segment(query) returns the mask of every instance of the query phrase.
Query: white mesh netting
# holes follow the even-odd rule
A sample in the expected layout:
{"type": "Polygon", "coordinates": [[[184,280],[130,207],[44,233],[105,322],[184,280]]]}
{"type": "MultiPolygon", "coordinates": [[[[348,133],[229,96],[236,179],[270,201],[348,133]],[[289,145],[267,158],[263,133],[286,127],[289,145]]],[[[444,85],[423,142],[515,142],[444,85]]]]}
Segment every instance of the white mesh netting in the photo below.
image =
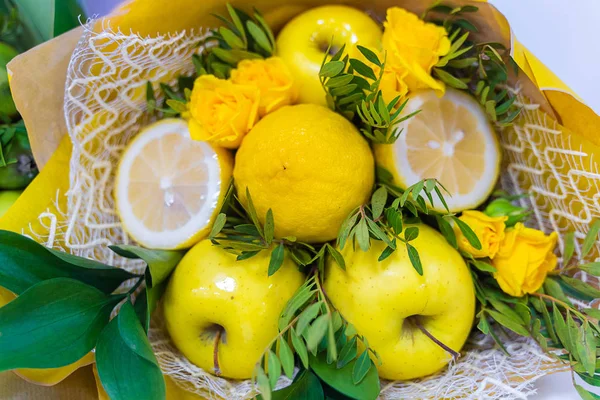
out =
{"type": "MultiPolygon", "coordinates": [[[[114,209],[113,192],[114,170],[125,146],[152,118],[145,110],[145,86],[147,81],[172,83],[178,75],[192,73],[191,54],[203,49],[197,47],[202,31],[150,38],[115,31],[106,26],[96,34],[91,28],[93,21],[88,26],[73,55],[69,69],[65,98],[65,116],[73,147],[70,169],[70,189],[68,193],[68,206],[61,217],[48,213],[39,216],[45,232],[23,232],[77,255],[91,258],[130,270],[139,270],[143,265],[116,256],[107,248],[108,244],[128,243],[129,239],[122,230],[114,209]]],[[[530,105],[514,127],[501,134],[506,163],[501,185],[512,193],[529,193],[530,197],[525,200],[534,210],[533,224],[548,232],[554,230],[560,233],[575,229],[581,241],[592,219],[600,217],[599,176],[596,161],[580,148],[574,148],[560,126],[530,105]]],[[[382,398],[524,398],[534,391],[533,382],[543,375],[565,369],[564,365],[544,353],[532,342],[522,339],[514,341],[507,347],[512,356],[508,357],[486,340],[476,337],[469,342],[466,355],[435,377],[413,382],[382,382],[382,398]]],[[[251,397],[252,386],[249,382],[230,381],[210,375],[192,364],[172,346],[158,316],[149,335],[163,372],[184,388],[209,398],[235,399],[251,397]]]]}

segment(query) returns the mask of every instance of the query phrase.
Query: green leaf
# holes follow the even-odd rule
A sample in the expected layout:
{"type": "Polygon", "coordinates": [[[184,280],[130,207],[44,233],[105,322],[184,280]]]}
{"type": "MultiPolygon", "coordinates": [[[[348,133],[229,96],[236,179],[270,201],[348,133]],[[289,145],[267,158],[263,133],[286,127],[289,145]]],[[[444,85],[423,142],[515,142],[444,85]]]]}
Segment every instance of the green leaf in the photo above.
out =
{"type": "Polygon", "coordinates": [[[231,48],[236,49],[245,49],[245,44],[242,39],[229,29],[225,27],[220,27],[219,32],[223,39],[231,48]]]}
{"type": "Polygon", "coordinates": [[[308,329],[307,334],[307,338],[306,343],[308,350],[315,354],[317,347],[325,335],[326,334],[330,318],[330,314],[323,314],[315,320],[312,324],[308,329]]]}
{"type": "Polygon", "coordinates": [[[249,33],[258,45],[260,47],[268,53],[269,55],[273,53],[273,47],[266,33],[254,22],[250,20],[251,21],[247,21],[246,25],[249,33]]]}
{"type": "Polygon", "coordinates": [[[349,63],[356,72],[361,75],[373,80],[377,80],[377,78],[372,68],[371,68],[361,61],[357,59],[351,59],[350,58],[349,63]]]}
{"type": "Polygon", "coordinates": [[[270,382],[263,369],[260,365],[256,365],[255,374],[258,387],[261,394],[264,400],[271,400],[272,396],[270,382]]]}
{"type": "Polygon", "coordinates": [[[567,331],[570,345],[569,350],[571,354],[577,361],[581,361],[578,350],[579,330],[577,324],[568,310],[567,313],[566,319],[567,331]]]}
{"type": "Polygon", "coordinates": [[[337,363],[337,367],[338,369],[342,368],[356,358],[357,354],[357,338],[355,335],[351,340],[346,343],[341,350],[337,363]]]}
{"type": "Polygon", "coordinates": [[[337,239],[337,246],[341,249],[343,249],[353,227],[354,227],[359,216],[359,212],[354,211],[342,224],[339,231],[337,239]]]}
{"type": "Polygon", "coordinates": [[[300,315],[297,323],[295,328],[297,332],[301,335],[304,333],[305,329],[309,326],[310,322],[314,320],[319,314],[321,308],[323,304],[322,302],[317,302],[312,304],[305,308],[300,315]]]}
{"type": "Polygon", "coordinates": [[[490,310],[486,310],[486,314],[487,313],[496,321],[503,326],[522,336],[529,336],[529,333],[520,320],[516,320],[504,314],[502,314],[496,311],[490,310]]]}
{"type": "Polygon", "coordinates": [[[322,77],[331,78],[336,76],[342,72],[343,71],[345,67],[345,63],[341,61],[330,61],[323,66],[318,74],[322,77]]]}
{"type": "Polygon", "coordinates": [[[308,281],[300,287],[286,305],[280,316],[278,326],[280,331],[284,330],[288,325],[294,317],[297,311],[301,309],[315,294],[314,285],[314,281],[308,281]]]}
{"type": "Polygon", "coordinates": [[[376,368],[370,368],[362,381],[357,386],[353,382],[353,371],[357,360],[352,361],[342,368],[338,369],[336,364],[328,364],[322,352],[317,357],[311,356],[310,361],[311,368],[320,379],[338,392],[355,400],[376,400],[380,392],[380,382],[376,368]]]}
{"type": "Polygon", "coordinates": [[[245,44],[247,41],[245,30],[242,22],[240,18],[237,13],[236,9],[228,3],[226,3],[226,5],[228,12],[235,27],[242,38],[245,44]]]}
{"type": "Polygon", "coordinates": [[[433,69],[437,77],[449,86],[453,88],[463,90],[468,89],[467,84],[442,69],[438,68],[433,69]]]}
{"type": "Polygon", "coordinates": [[[80,359],[95,347],[98,336],[108,321],[112,310],[124,296],[109,296],[95,288],[73,279],[63,278],[55,278],[38,283],[27,290],[14,300],[0,308],[0,371],[18,368],[55,368],[68,365],[80,359]]]}
{"type": "Polygon", "coordinates": [[[586,296],[589,296],[592,300],[600,297],[600,291],[594,287],[578,279],[569,277],[561,274],[560,278],[570,287],[574,290],[586,296]]]}
{"type": "Polygon", "coordinates": [[[274,236],[274,218],[273,213],[271,208],[267,211],[264,229],[265,241],[266,241],[268,246],[272,243],[274,236]]]}
{"type": "Polygon", "coordinates": [[[479,31],[477,27],[467,20],[465,19],[460,19],[453,21],[454,24],[462,28],[472,32],[477,32],[479,31]]]}
{"type": "Polygon", "coordinates": [[[374,52],[367,48],[357,44],[357,48],[361,53],[364,57],[372,63],[380,67],[382,66],[382,64],[378,57],[374,52]]]}
{"type": "MultiPolygon", "coordinates": [[[[329,79],[326,84],[326,87],[330,88],[334,88],[341,87],[348,85],[353,80],[354,76],[350,74],[343,74],[329,79]]],[[[340,105],[339,101],[337,105],[340,105]]]]}
{"type": "Polygon", "coordinates": [[[248,188],[246,188],[247,208],[246,212],[247,211],[249,215],[251,220],[255,226],[261,236],[263,236],[263,231],[259,220],[257,214],[251,195],[248,188]]]}
{"type": "Polygon", "coordinates": [[[136,276],[122,269],[111,267],[95,261],[75,256],[62,252],[49,249],[31,239],[13,232],[0,230],[0,285],[18,295],[37,283],[54,278],[72,278],[93,286],[106,293],[111,293],[125,281],[136,276]]]}
{"type": "Polygon", "coordinates": [[[412,226],[412,227],[407,227],[404,233],[404,237],[406,241],[410,241],[409,242],[414,240],[418,237],[419,233],[419,228],[417,227],[412,226]]]}
{"type": "Polygon", "coordinates": [[[215,220],[213,226],[209,235],[209,238],[212,239],[216,237],[221,231],[225,225],[226,223],[226,214],[222,213],[220,213],[215,220]]]}
{"type": "Polygon", "coordinates": [[[367,350],[365,350],[357,359],[354,365],[353,370],[353,383],[356,385],[360,384],[367,374],[372,366],[372,363],[367,350]]]}
{"type": "Polygon", "coordinates": [[[103,387],[111,399],[118,400],[143,399],[153,399],[160,400],[165,398],[166,392],[164,378],[145,332],[140,323],[130,302],[126,301],[122,306],[118,315],[105,328],[99,338],[96,350],[96,358],[98,373],[103,387]]]}
{"type": "Polygon", "coordinates": [[[25,32],[24,37],[27,41],[27,47],[31,47],[49,40],[80,25],[77,17],[83,13],[76,0],[19,0],[16,4],[19,11],[19,16],[22,27],[25,32]]]}
{"type": "Polygon", "coordinates": [[[423,269],[419,255],[417,249],[410,244],[406,243],[407,252],[412,265],[419,275],[423,276],[423,269]]]}
{"type": "Polygon", "coordinates": [[[361,219],[356,227],[356,238],[360,248],[363,252],[367,252],[369,250],[370,246],[369,230],[365,218],[361,218],[361,219]]]}
{"type": "Polygon", "coordinates": [[[309,370],[305,370],[300,372],[292,384],[289,386],[272,393],[272,400],[323,400],[325,399],[322,386],[318,378],[309,370]]]}
{"type": "Polygon", "coordinates": [[[486,272],[493,273],[497,272],[496,268],[492,265],[486,262],[479,260],[474,260],[470,263],[473,265],[479,270],[483,272],[486,272]]]}
{"type": "Polygon", "coordinates": [[[284,337],[279,337],[279,358],[281,362],[282,367],[287,377],[291,379],[293,378],[294,368],[294,356],[292,351],[287,341],[284,337]]]}
{"type": "Polygon", "coordinates": [[[304,343],[300,337],[292,327],[291,330],[291,334],[292,344],[305,369],[309,367],[309,363],[308,352],[306,347],[304,343]]]}
{"type": "Polygon", "coordinates": [[[334,260],[339,267],[344,271],[346,267],[344,258],[340,252],[332,246],[331,245],[327,243],[326,246],[327,250],[330,255],[334,260]]]}
{"type": "Polygon", "coordinates": [[[399,235],[403,230],[403,226],[402,215],[396,209],[392,208],[387,208],[385,211],[385,216],[388,223],[393,230],[395,234],[399,235]]]}
{"type": "Polygon", "coordinates": [[[585,258],[590,252],[594,246],[598,241],[598,234],[600,231],[600,220],[595,220],[591,226],[584,240],[582,247],[582,251],[581,258],[585,258]]]}
{"type": "Polygon", "coordinates": [[[567,326],[563,317],[555,303],[552,303],[553,311],[553,316],[554,328],[558,337],[563,345],[567,350],[571,350],[572,348],[569,338],[569,334],[567,326]]]}
{"type": "Polygon", "coordinates": [[[372,196],[371,201],[371,207],[374,220],[378,218],[382,215],[388,196],[386,188],[382,186],[375,191],[372,196]]]}
{"type": "Polygon", "coordinates": [[[596,400],[600,399],[600,396],[589,391],[577,384],[574,384],[575,388],[580,396],[581,396],[582,400],[596,400]]]}
{"type": "Polygon", "coordinates": [[[274,389],[281,374],[281,364],[279,359],[275,353],[269,349],[267,358],[268,360],[268,373],[271,389],[274,389]]]}
{"type": "MultiPolygon", "coordinates": [[[[395,250],[396,249],[388,246],[387,246],[381,254],[378,259],[378,262],[382,262],[383,261],[393,254],[395,250]]],[[[393,242],[395,245],[395,240],[393,242]]]]}
{"type": "Polygon", "coordinates": [[[479,320],[479,324],[478,322],[477,327],[483,334],[488,335],[490,331],[490,326],[486,318],[485,317],[481,317],[479,320]]]}
{"type": "Polygon", "coordinates": [[[163,250],[152,250],[130,245],[120,245],[116,246],[109,246],[111,250],[123,257],[134,259],[142,259],[148,266],[150,277],[149,286],[154,287],[165,281],[174,269],[179,263],[185,254],[185,251],[163,250]]]}
{"type": "Polygon", "coordinates": [[[283,263],[285,254],[284,247],[283,243],[281,243],[275,247],[271,253],[271,255],[268,270],[268,276],[271,276],[277,272],[281,267],[283,263]]]}
{"type": "Polygon", "coordinates": [[[596,367],[596,348],[597,344],[594,332],[587,321],[579,329],[579,336],[577,341],[576,339],[576,346],[580,361],[587,372],[589,376],[594,376],[596,367]]]}
{"type": "Polygon", "coordinates": [[[457,217],[453,217],[453,220],[457,225],[462,233],[468,241],[471,246],[477,250],[481,250],[482,246],[477,236],[469,226],[457,217]]]}
{"type": "Polygon", "coordinates": [[[591,262],[593,263],[589,263],[578,266],[580,270],[584,271],[589,274],[596,276],[600,276],[600,262],[591,262]]]}
{"type": "Polygon", "coordinates": [[[587,309],[583,309],[582,311],[589,316],[598,320],[600,320],[600,309],[588,308],[587,309]]]}

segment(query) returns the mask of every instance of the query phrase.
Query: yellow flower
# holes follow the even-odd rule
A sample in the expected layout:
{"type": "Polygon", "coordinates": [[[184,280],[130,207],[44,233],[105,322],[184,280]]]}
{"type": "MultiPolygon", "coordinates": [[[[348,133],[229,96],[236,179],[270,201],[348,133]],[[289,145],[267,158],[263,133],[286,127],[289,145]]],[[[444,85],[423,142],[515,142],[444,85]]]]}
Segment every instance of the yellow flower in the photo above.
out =
{"type": "Polygon", "coordinates": [[[457,238],[457,242],[460,250],[464,251],[476,258],[486,258],[484,257],[494,258],[498,252],[500,244],[505,236],[505,222],[508,217],[490,217],[481,212],[468,210],[463,212],[459,219],[467,224],[474,232],[478,238],[481,244],[481,249],[478,250],[471,246],[467,239],[462,233],[456,224],[454,224],[454,230],[457,238]]]}
{"type": "Polygon", "coordinates": [[[445,90],[445,85],[431,76],[431,69],[439,61],[440,57],[445,55],[450,51],[451,43],[444,28],[421,20],[417,15],[398,7],[392,7],[387,10],[387,17],[384,23],[383,48],[387,53],[387,65],[395,72],[401,76],[410,91],[429,88],[436,90],[442,96],[445,90]]]}
{"type": "Polygon", "coordinates": [[[522,223],[517,223],[514,228],[507,230],[503,241],[496,256],[492,262],[497,271],[494,276],[503,291],[508,294],[516,297],[520,297],[527,293],[533,293],[541,287],[548,273],[557,266],[557,258],[553,251],[556,245],[558,234],[554,232],[548,236],[541,231],[525,227],[522,223]]]}
{"type": "Polygon", "coordinates": [[[219,79],[212,75],[202,75],[195,80],[189,104],[189,128],[191,136],[194,140],[206,141],[218,146],[229,148],[237,148],[245,136],[258,120],[258,108],[260,100],[259,90],[255,86],[240,85],[224,80],[219,79]]]}
{"type": "Polygon", "coordinates": [[[294,104],[298,97],[298,89],[294,83],[294,80],[289,70],[283,61],[278,57],[273,57],[266,59],[249,59],[241,61],[235,69],[231,71],[231,82],[238,84],[256,86],[260,92],[259,116],[261,117],[283,106],[294,104]]]}
{"type": "Polygon", "coordinates": [[[407,74],[405,71],[396,71],[386,65],[383,73],[379,88],[381,90],[384,101],[388,104],[397,97],[400,96],[400,100],[398,101],[397,106],[402,105],[402,100],[408,92],[408,88],[404,80],[407,74]]]}

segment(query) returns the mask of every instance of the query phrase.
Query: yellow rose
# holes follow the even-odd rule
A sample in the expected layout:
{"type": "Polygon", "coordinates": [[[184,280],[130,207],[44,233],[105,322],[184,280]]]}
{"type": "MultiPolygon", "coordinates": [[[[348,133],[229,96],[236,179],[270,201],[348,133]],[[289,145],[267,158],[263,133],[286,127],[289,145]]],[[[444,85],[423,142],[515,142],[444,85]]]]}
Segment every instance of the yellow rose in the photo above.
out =
{"type": "Polygon", "coordinates": [[[557,266],[557,257],[553,252],[557,242],[558,234],[554,232],[548,236],[541,231],[525,227],[522,223],[517,223],[514,228],[506,230],[505,239],[501,244],[498,252],[492,263],[497,271],[494,276],[503,291],[508,294],[516,297],[520,297],[527,293],[533,293],[541,287],[548,273],[557,266]]]}
{"type": "Polygon", "coordinates": [[[445,85],[431,76],[431,69],[439,61],[440,57],[445,55],[450,51],[451,43],[447,36],[447,32],[444,28],[421,20],[417,15],[398,7],[392,7],[387,10],[387,17],[384,23],[384,31],[382,39],[384,49],[387,53],[387,66],[402,77],[407,86],[409,91],[431,88],[437,91],[442,96],[445,90],[445,85]]]}
{"type": "Polygon", "coordinates": [[[384,101],[388,104],[397,97],[400,96],[400,100],[398,101],[397,106],[401,105],[404,98],[408,92],[408,88],[404,80],[407,73],[402,71],[396,71],[386,65],[383,73],[379,88],[380,88],[384,101]]]}
{"type": "Polygon", "coordinates": [[[196,79],[188,106],[189,110],[189,119],[188,123],[191,136],[194,140],[206,141],[218,146],[229,148],[238,148],[243,138],[250,130],[258,120],[258,110],[260,99],[260,92],[255,86],[240,85],[224,80],[219,79],[212,75],[202,75],[196,79]]]}
{"type": "Polygon", "coordinates": [[[490,217],[481,212],[468,210],[463,212],[459,219],[467,224],[474,232],[478,238],[481,244],[481,249],[478,250],[471,246],[467,239],[462,233],[456,224],[454,224],[454,229],[456,236],[459,249],[470,254],[476,258],[486,258],[484,257],[494,258],[498,252],[500,244],[505,237],[505,226],[506,216],[498,217],[490,217]]]}
{"type": "Polygon", "coordinates": [[[294,104],[298,97],[298,90],[294,83],[294,80],[289,70],[283,61],[278,57],[273,57],[266,59],[249,59],[241,61],[235,69],[231,71],[231,82],[238,84],[256,86],[260,92],[259,116],[261,117],[283,106],[294,104]]]}

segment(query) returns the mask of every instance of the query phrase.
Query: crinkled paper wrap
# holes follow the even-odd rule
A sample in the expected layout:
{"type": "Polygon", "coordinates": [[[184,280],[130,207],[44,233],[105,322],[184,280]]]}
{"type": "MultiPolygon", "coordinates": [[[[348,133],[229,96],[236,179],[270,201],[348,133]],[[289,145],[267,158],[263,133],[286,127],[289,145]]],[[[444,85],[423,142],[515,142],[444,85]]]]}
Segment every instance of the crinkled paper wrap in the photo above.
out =
{"type": "MultiPolygon", "coordinates": [[[[0,228],[24,233],[47,245],[130,269],[140,268],[140,264],[130,264],[107,251],[106,244],[128,242],[114,210],[112,195],[113,168],[127,142],[152,119],[145,111],[144,90],[146,79],[155,83],[172,81],[178,74],[192,72],[190,54],[201,49],[193,47],[198,39],[214,22],[210,12],[224,12],[224,0],[132,0],[115,12],[110,20],[92,21],[83,32],[72,33],[33,50],[9,64],[16,103],[25,119],[36,157],[44,167],[40,175],[0,223],[0,228]],[[53,53],[55,62],[40,75],[40,66],[53,53]],[[75,47],[74,34],[81,38],[75,47]]],[[[531,224],[548,232],[555,231],[561,234],[573,229],[579,242],[583,239],[592,220],[600,216],[600,178],[597,161],[600,154],[600,117],[580,102],[567,88],[512,36],[507,20],[490,5],[478,3],[480,10],[472,20],[480,29],[480,40],[501,42],[509,47],[522,72],[512,81],[511,88],[517,92],[525,111],[514,126],[500,133],[505,158],[501,185],[512,193],[530,195],[522,201],[535,211],[531,224]]],[[[480,337],[472,337],[467,355],[437,376],[416,382],[383,383],[382,398],[451,398],[456,397],[523,398],[532,393],[534,381],[542,375],[566,369],[526,339],[515,340],[508,346],[513,356],[507,357],[480,337]]],[[[191,364],[171,345],[158,317],[149,336],[166,377],[169,398],[199,398],[191,392],[210,398],[244,398],[251,394],[249,382],[236,382],[214,377],[191,364]]],[[[274,28],[279,28],[294,15],[323,2],[314,0],[277,1],[255,0],[252,4],[260,9],[274,28]]],[[[366,11],[381,21],[388,6],[400,5],[420,14],[430,2],[418,0],[379,1],[369,2],[366,11]]],[[[363,9],[362,1],[344,2],[363,9]]],[[[247,9],[246,2],[232,1],[234,5],[247,9]]],[[[592,257],[598,257],[600,249],[596,248],[592,257]]],[[[454,4],[467,4],[476,2],[461,1],[454,4]]]]}

